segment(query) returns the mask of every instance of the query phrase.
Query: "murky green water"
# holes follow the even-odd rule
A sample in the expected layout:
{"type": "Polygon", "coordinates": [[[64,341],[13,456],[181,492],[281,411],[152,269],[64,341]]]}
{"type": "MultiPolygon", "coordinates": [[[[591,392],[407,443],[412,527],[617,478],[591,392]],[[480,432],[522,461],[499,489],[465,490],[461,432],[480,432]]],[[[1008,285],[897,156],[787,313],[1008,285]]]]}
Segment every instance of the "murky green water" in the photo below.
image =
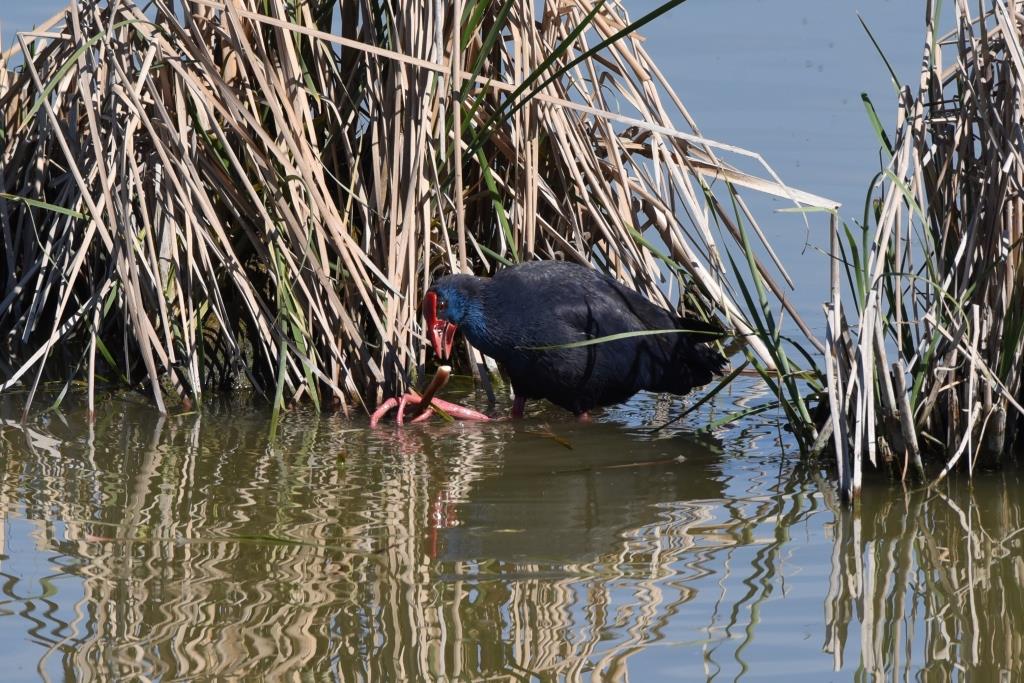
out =
{"type": "MultiPolygon", "coordinates": [[[[208,406],[203,413],[160,419],[140,398],[109,400],[92,432],[74,406],[18,427],[16,397],[0,400],[0,470],[0,671],[2,680],[177,679],[368,680],[778,680],[847,680],[857,671],[938,680],[977,674],[980,680],[1008,680],[1024,666],[1024,530],[1018,474],[1000,473],[905,496],[880,484],[869,487],[859,514],[836,509],[825,481],[784,450],[786,436],[768,419],[710,437],[646,432],[642,424],[664,408],[642,398],[582,426],[552,410],[519,423],[432,425],[372,432],[343,418],[290,414],[276,445],[267,444],[268,414],[239,400],[208,406]]],[[[706,413],[685,424],[691,430],[709,417],[706,413]]]]}

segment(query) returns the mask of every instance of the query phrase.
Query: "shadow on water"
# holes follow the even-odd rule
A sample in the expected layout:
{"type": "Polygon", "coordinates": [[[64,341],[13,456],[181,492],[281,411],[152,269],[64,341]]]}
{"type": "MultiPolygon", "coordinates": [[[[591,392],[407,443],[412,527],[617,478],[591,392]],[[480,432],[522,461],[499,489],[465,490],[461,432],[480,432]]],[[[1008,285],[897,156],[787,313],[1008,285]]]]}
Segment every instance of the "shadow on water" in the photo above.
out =
{"type": "MultiPolygon", "coordinates": [[[[1021,667],[1021,509],[1013,492],[1020,483],[1008,475],[940,493],[878,496],[884,503],[865,503],[859,517],[830,509],[828,487],[780,457],[769,430],[753,427],[722,439],[642,434],[619,412],[589,426],[538,416],[523,423],[437,425],[375,431],[312,413],[290,415],[275,446],[266,443],[267,413],[236,402],[208,405],[202,413],[160,419],[144,407],[113,400],[90,431],[80,410],[49,414],[26,427],[0,421],[0,640],[24,645],[0,650],[6,680],[150,677],[165,679],[254,675],[274,679],[297,674],[346,680],[564,680],[748,679],[787,673],[794,679],[819,680],[833,669],[899,672],[930,668],[950,674],[956,662],[983,673],[1021,667]]],[[[0,415],[19,413],[0,399],[0,415]]]]}

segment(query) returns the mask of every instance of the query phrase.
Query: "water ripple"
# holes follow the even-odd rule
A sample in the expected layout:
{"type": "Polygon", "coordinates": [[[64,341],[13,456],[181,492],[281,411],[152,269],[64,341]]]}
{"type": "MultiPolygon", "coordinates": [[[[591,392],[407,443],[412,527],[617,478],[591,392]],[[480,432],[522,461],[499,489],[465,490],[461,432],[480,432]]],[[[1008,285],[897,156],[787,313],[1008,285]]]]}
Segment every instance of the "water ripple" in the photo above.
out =
{"type": "Polygon", "coordinates": [[[91,429],[75,410],[28,425],[0,422],[0,641],[25,645],[0,657],[47,679],[212,679],[252,675],[271,680],[303,675],[336,680],[602,680],[743,677],[755,663],[798,679],[819,680],[836,667],[860,666],[883,675],[925,666],[940,673],[965,660],[982,675],[1020,665],[1022,641],[990,638],[999,625],[1021,626],[1021,510],[1008,479],[993,485],[1000,512],[968,490],[910,496],[907,506],[863,504],[860,518],[830,508],[831,488],[778,450],[780,429],[752,422],[715,435],[692,436],[687,426],[652,434],[643,421],[656,407],[656,397],[642,397],[583,426],[555,411],[538,410],[526,422],[436,425],[369,431],[337,417],[299,411],[288,416],[275,443],[267,443],[267,413],[241,402],[212,405],[193,415],[162,419],[133,401],[115,401],[91,429]]]}

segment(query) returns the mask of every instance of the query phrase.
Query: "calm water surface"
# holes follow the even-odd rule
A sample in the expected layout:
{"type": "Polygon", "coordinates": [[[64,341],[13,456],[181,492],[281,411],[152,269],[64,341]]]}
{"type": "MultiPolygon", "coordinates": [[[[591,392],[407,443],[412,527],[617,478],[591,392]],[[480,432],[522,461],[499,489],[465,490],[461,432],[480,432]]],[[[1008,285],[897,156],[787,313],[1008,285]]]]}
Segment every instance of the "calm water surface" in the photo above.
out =
{"type": "MultiPolygon", "coordinates": [[[[693,432],[724,412],[764,400],[751,384],[687,419],[678,431],[651,434],[645,425],[680,411],[644,397],[580,426],[556,411],[535,413],[525,422],[367,430],[364,423],[300,412],[289,416],[276,442],[267,441],[268,412],[239,399],[207,406],[202,413],[162,418],[133,396],[110,399],[92,429],[73,403],[19,425],[19,395],[0,396],[0,679],[323,680],[764,680],[817,681],[873,678],[1013,680],[1024,667],[1024,514],[1019,473],[1005,471],[909,493],[870,481],[859,512],[839,509],[819,468],[799,465],[775,419],[763,416],[705,437],[693,432]]],[[[861,10],[902,75],[912,76],[920,51],[920,3],[888,0],[825,3],[818,0],[691,0],[647,31],[649,48],[709,136],[758,150],[795,186],[839,199],[856,215],[876,149],[858,95],[869,90],[885,120],[891,119],[891,91],[854,14],[861,10]]],[[[765,224],[799,283],[795,301],[813,322],[820,305],[824,261],[803,246],[818,239],[796,218],[765,213],[765,224]]],[[[63,2],[0,2],[3,40],[54,12],[63,2]]],[[[654,3],[631,3],[634,17],[654,3]]]]}
{"type": "MultiPolygon", "coordinates": [[[[674,432],[651,434],[644,423],[679,410],[644,397],[580,426],[557,411],[533,413],[525,422],[371,430],[338,417],[292,413],[274,444],[267,440],[268,413],[237,400],[209,406],[201,413],[161,419],[138,399],[112,398],[91,431],[80,408],[70,407],[18,426],[16,397],[0,401],[0,450],[0,660],[5,680],[296,678],[350,680],[778,680],[848,680],[854,672],[933,678],[974,674],[991,681],[1024,667],[1024,538],[1019,475],[1004,472],[909,495],[872,485],[858,514],[839,509],[817,469],[798,466],[776,424],[752,422],[705,437],[691,432],[712,417],[704,413],[674,432]]],[[[754,405],[760,400],[754,387],[720,403],[754,405]]]]}

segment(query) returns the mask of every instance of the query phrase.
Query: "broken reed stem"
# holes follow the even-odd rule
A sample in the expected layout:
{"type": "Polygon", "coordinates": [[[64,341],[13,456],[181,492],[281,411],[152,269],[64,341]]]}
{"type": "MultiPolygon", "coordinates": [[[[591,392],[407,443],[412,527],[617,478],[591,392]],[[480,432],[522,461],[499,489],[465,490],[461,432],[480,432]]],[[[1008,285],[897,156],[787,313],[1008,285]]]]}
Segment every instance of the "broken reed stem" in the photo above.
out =
{"type": "Polygon", "coordinates": [[[436,393],[446,385],[450,378],[452,370],[451,366],[443,365],[437,368],[434,376],[431,381],[420,396],[420,402],[414,407],[409,419],[413,419],[423,412],[431,407],[431,403],[436,393]]]}

